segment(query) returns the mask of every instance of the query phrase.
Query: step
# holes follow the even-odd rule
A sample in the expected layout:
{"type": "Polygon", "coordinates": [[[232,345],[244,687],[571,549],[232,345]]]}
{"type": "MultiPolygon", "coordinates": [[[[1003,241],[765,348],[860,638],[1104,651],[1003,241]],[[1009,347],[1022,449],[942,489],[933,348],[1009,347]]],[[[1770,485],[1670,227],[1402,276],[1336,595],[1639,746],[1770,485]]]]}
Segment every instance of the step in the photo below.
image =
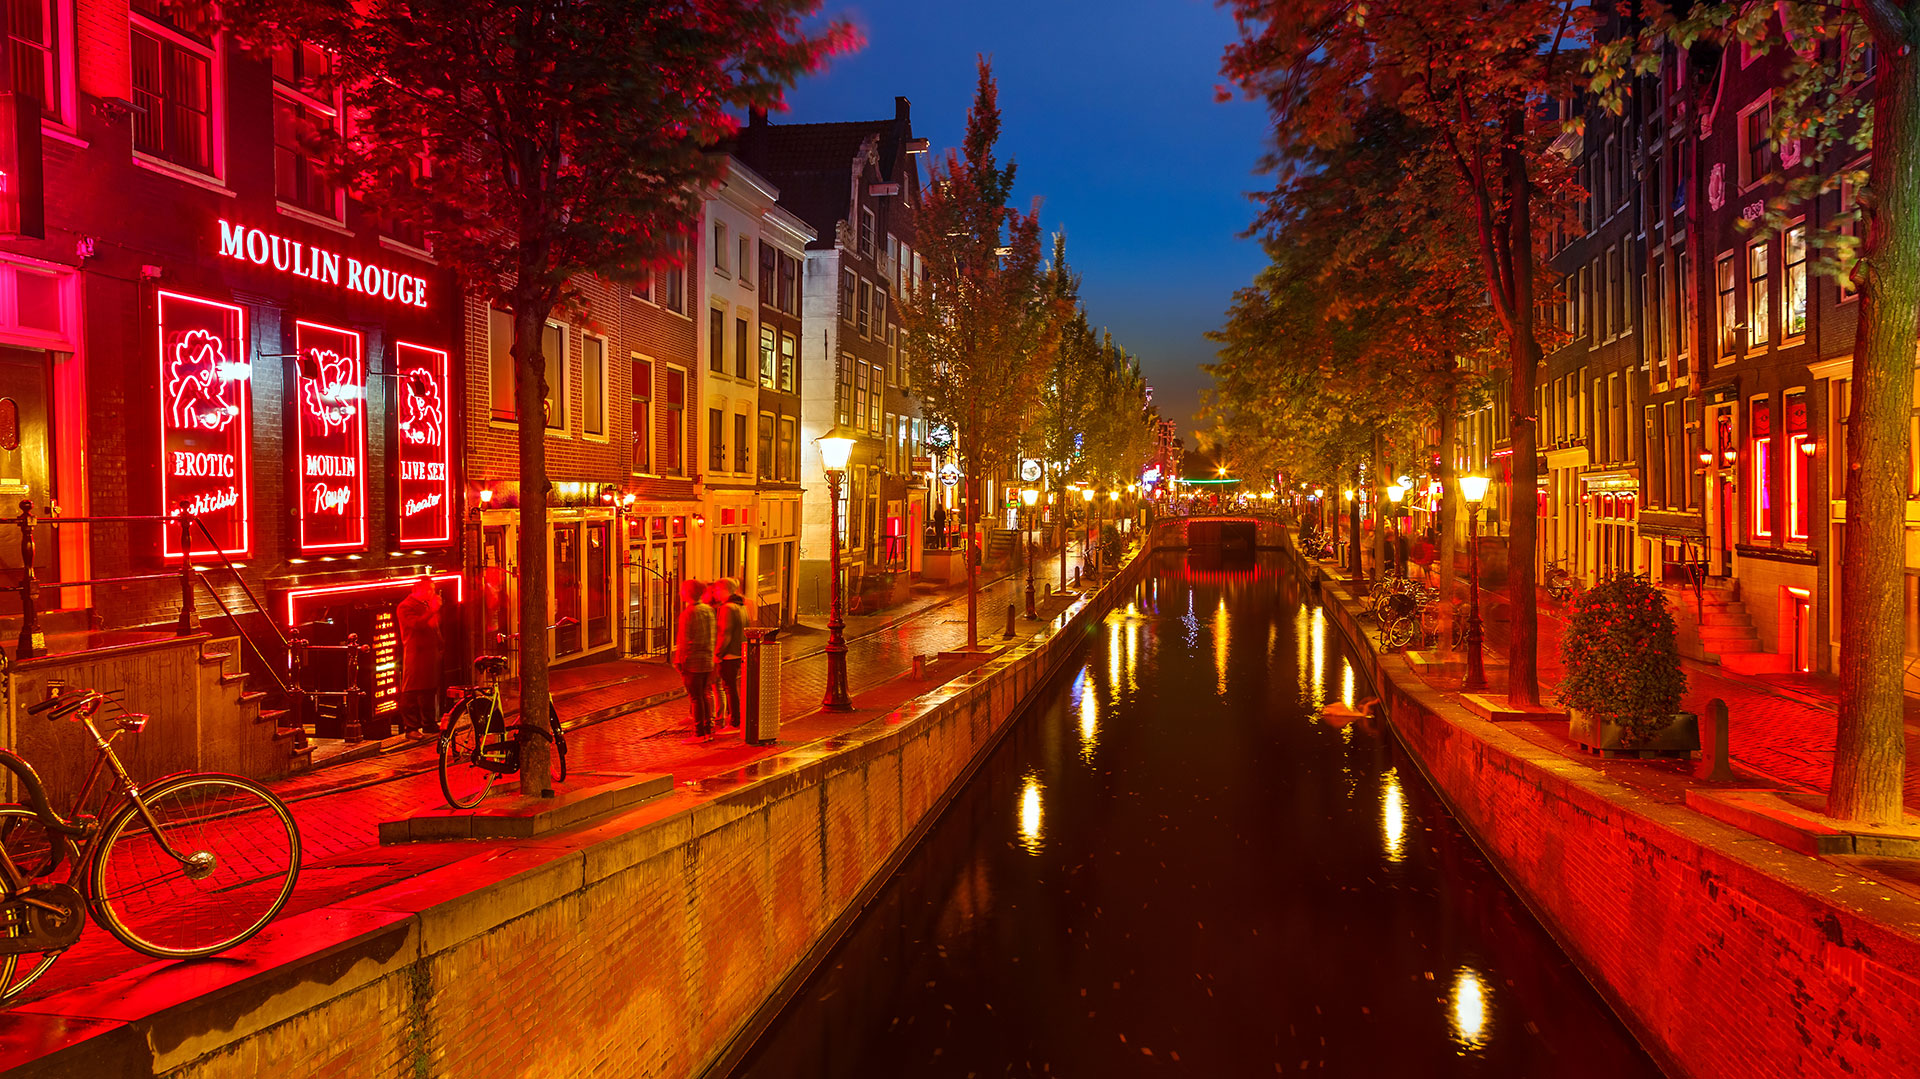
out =
{"type": "Polygon", "coordinates": [[[1703,641],[1729,641],[1746,639],[1757,640],[1757,635],[1752,625],[1710,625],[1703,627],[1694,627],[1694,636],[1703,641]]]}

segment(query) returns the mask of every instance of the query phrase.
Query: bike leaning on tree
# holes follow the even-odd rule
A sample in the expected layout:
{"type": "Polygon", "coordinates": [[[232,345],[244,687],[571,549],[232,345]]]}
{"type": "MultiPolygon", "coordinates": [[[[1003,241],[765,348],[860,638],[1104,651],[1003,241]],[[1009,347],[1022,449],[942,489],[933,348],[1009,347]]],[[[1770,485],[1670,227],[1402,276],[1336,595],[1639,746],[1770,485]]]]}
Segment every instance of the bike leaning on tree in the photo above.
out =
{"type": "Polygon", "coordinates": [[[41,777],[22,757],[0,748],[0,768],[12,772],[22,803],[0,805],[0,1001],[10,1000],[38,979],[81,934],[89,913],[126,946],[157,959],[209,956],[249,940],[285,907],[298,876],[303,848],[297,824],[284,802],[260,784],[236,775],[188,771],[169,775],[143,786],[134,779],[112,748],[118,738],[143,731],[150,717],[125,711],[108,694],[53,681],[48,697],[25,710],[53,721],[72,719],[83,725],[95,744],[95,758],[66,816],[53,809],[41,777]],[[22,958],[33,957],[31,970],[19,972],[22,958]],[[108,703],[116,709],[110,717],[98,715],[108,703]]]}
{"type": "MultiPolygon", "coordinates": [[[[486,797],[498,776],[517,774],[521,769],[520,730],[523,720],[508,724],[501,694],[502,682],[511,665],[507,655],[487,654],[474,659],[476,684],[454,687],[449,691],[456,701],[443,717],[438,743],[438,780],[450,808],[470,809],[486,797]]],[[[553,782],[566,779],[568,746],[557,711],[549,698],[546,729],[529,728],[534,737],[548,737],[552,744],[553,782]]],[[[565,618],[546,628],[555,629],[578,623],[574,618],[565,618]]],[[[509,639],[500,634],[500,644],[509,639]]]]}

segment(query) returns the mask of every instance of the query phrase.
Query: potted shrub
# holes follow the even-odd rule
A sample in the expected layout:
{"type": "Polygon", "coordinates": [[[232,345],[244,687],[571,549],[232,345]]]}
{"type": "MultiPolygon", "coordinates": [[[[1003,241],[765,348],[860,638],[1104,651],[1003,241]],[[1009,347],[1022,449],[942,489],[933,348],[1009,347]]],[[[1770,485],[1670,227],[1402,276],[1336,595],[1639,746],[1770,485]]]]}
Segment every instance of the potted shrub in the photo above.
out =
{"type": "Polygon", "coordinates": [[[1560,685],[1560,699],[1570,712],[1570,736],[1586,747],[1613,755],[1631,752],[1684,753],[1699,749],[1697,718],[1678,709],[1686,685],[1677,650],[1675,622],[1663,593],[1643,578],[1623,573],[1577,596],[1560,647],[1566,674],[1560,685]]]}

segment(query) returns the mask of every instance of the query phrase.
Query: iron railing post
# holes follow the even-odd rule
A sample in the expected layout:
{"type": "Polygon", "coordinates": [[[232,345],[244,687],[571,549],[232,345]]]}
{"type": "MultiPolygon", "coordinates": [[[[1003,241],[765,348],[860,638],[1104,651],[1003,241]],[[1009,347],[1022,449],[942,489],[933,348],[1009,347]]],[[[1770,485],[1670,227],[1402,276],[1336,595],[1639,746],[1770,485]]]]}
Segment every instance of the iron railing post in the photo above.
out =
{"type": "Polygon", "coordinates": [[[310,704],[308,694],[302,685],[308,661],[308,642],[298,628],[290,627],[288,646],[289,687],[287,696],[295,731],[295,748],[300,749],[306,746],[308,739],[306,728],[310,704]]]}
{"type": "Polygon", "coordinates": [[[181,606],[176,635],[185,636],[197,633],[199,629],[193,594],[193,571],[191,559],[192,529],[193,520],[182,503],[177,510],[180,532],[181,560],[180,588],[181,594],[181,606]]]}
{"type": "Polygon", "coordinates": [[[22,499],[16,521],[21,531],[20,544],[22,574],[19,589],[22,614],[22,623],[17,645],[17,658],[25,659],[45,654],[45,638],[40,626],[36,601],[35,545],[32,506],[31,500],[22,499]]]}
{"type": "Polygon", "coordinates": [[[362,684],[362,647],[357,633],[349,633],[346,639],[346,649],[348,686],[345,698],[345,714],[343,722],[343,740],[350,744],[361,742],[365,738],[364,727],[365,690],[362,684]]]}

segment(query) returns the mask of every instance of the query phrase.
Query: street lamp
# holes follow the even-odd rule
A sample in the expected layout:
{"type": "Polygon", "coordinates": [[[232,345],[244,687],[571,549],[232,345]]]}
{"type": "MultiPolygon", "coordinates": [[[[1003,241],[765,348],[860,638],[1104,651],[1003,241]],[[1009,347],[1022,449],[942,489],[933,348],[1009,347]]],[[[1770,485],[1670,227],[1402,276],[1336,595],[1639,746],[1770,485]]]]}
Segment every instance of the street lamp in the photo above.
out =
{"type": "Polygon", "coordinates": [[[1029,487],[1022,490],[1020,497],[1026,509],[1026,559],[1027,567],[1025,597],[1027,618],[1036,619],[1034,572],[1033,566],[1034,556],[1034,545],[1032,535],[1033,511],[1038,502],[1040,491],[1036,488],[1029,487]]]}
{"type": "Polygon", "coordinates": [[[1097,508],[1095,504],[1096,492],[1092,486],[1082,488],[1083,500],[1088,504],[1087,515],[1087,523],[1089,530],[1089,538],[1083,542],[1083,565],[1086,569],[1087,575],[1091,577],[1093,572],[1092,555],[1092,540],[1095,515],[1097,508]]]}
{"type": "Polygon", "coordinates": [[[1491,480],[1484,475],[1470,474],[1460,477],[1459,482],[1462,496],[1469,508],[1469,541],[1471,553],[1470,572],[1470,610],[1466,633],[1467,656],[1465,673],[1462,684],[1462,690],[1483,690],[1487,688],[1482,651],[1483,641],[1483,629],[1480,614],[1479,581],[1479,555],[1477,539],[1477,518],[1491,480]]]}
{"type": "Polygon", "coordinates": [[[842,605],[839,491],[855,439],[837,425],[826,434],[817,439],[829,488],[830,504],[830,615],[828,624],[829,638],[824,650],[827,658],[827,684],[822,706],[822,711],[845,712],[854,710],[847,691],[846,646],[842,605]]]}
{"type": "Polygon", "coordinates": [[[1404,535],[1405,519],[1402,508],[1402,504],[1409,488],[1403,481],[1387,486],[1386,492],[1391,508],[1390,514],[1395,520],[1395,555],[1399,565],[1400,576],[1406,577],[1406,540],[1404,535]]]}

